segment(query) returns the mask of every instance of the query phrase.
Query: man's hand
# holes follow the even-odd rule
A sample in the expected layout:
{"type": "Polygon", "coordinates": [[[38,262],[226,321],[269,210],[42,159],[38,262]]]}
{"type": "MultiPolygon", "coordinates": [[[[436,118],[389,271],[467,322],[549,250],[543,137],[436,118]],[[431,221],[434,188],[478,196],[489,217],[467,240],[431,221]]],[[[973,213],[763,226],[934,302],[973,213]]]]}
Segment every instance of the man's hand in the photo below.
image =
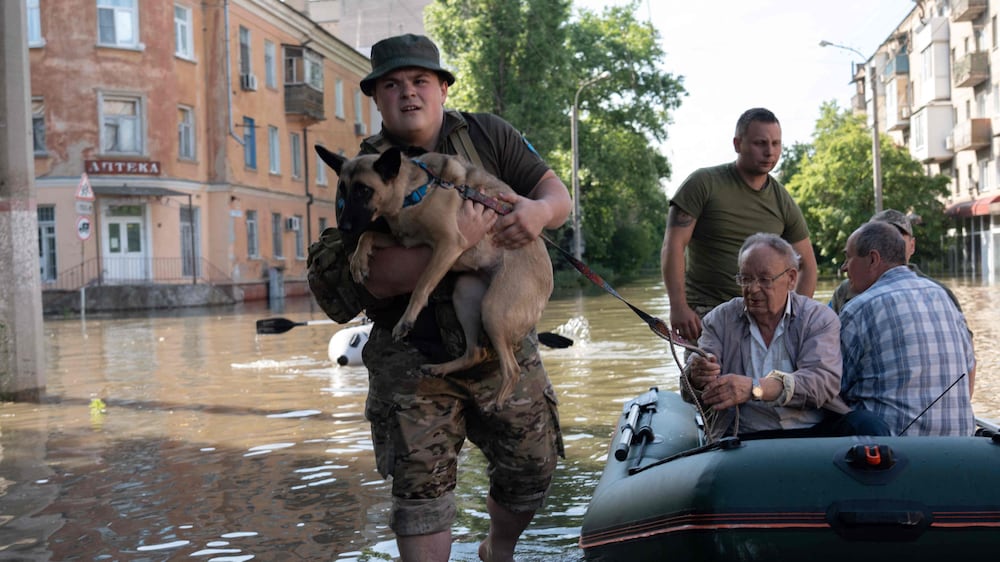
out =
{"type": "Polygon", "coordinates": [[[464,249],[466,250],[476,245],[496,224],[498,216],[492,209],[466,198],[462,204],[457,217],[457,226],[465,241],[464,249]]]}
{"type": "Polygon", "coordinates": [[[701,334],[702,328],[701,318],[684,302],[671,302],[670,311],[670,324],[673,331],[689,343],[696,343],[701,334]]]}
{"type": "Polygon", "coordinates": [[[721,367],[716,356],[709,354],[707,358],[696,355],[692,357],[688,369],[688,375],[693,387],[697,390],[704,390],[708,384],[715,381],[721,372],[721,367]]]}
{"type": "Polygon", "coordinates": [[[496,196],[500,200],[511,204],[514,208],[511,212],[497,219],[493,228],[493,241],[497,246],[507,249],[515,249],[525,246],[537,238],[550,220],[552,214],[547,203],[543,200],[536,200],[509,193],[503,193],[496,196]]]}
{"type": "Polygon", "coordinates": [[[717,377],[714,381],[707,384],[703,390],[701,397],[704,404],[718,411],[749,401],[751,397],[752,383],[752,378],[747,376],[734,374],[728,374],[717,377]]]}

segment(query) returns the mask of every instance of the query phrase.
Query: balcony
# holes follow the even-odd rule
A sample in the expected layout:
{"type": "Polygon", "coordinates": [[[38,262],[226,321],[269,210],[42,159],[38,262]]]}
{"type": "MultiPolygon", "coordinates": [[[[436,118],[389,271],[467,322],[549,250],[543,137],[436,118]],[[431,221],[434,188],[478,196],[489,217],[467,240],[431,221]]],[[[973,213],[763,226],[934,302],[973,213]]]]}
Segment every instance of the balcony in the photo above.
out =
{"type": "Polygon", "coordinates": [[[955,63],[954,70],[954,87],[974,87],[989,78],[989,54],[986,52],[973,52],[966,55],[955,63]]]}
{"type": "Polygon", "coordinates": [[[316,89],[310,85],[305,83],[297,83],[285,84],[285,113],[303,115],[313,119],[320,120],[324,120],[324,101],[323,92],[316,89]]]}
{"type": "Polygon", "coordinates": [[[866,113],[866,101],[864,93],[859,93],[852,96],[851,101],[851,108],[855,114],[862,114],[866,113]]]}
{"type": "Polygon", "coordinates": [[[951,0],[951,21],[956,22],[965,22],[972,21],[979,17],[987,8],[988,0],[951,0]]]}
{"type": "Polygon", "coordinates": [[[957,123],[954,128],[951,135],[952,150],[956,152],[967,150],[976,150],[990,145],[992,137],[991,118],[974,118],[957,123]]]}
{"type": "Polygon", "coordinates": [[[904,54],[900,54],[889,59],[884,69],[882,76],[883,82],[887,82],[898,76],[909,77],[909,72],[908,55],[904,54]]]}

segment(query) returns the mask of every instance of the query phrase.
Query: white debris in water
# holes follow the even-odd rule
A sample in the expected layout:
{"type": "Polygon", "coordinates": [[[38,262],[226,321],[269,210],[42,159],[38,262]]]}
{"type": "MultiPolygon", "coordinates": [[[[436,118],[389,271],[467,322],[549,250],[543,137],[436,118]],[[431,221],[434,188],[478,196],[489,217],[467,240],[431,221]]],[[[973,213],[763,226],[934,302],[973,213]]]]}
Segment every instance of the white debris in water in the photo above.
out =
{"type": "Polygon", "coordinates": [[[238,538],[251,537],[258,536],[259,533],[255,532],[244,531],[242,532],[234,532],[228,533],[221,535],[221,538],[231,539],[234,538],[238,538]]]}
{"type": "Polygon", "coordinates": [[[160,544],[156,545],[144,545],[137,548],[138,551],[155,551],[171,549],[176,548],[190,544],[190,541],[183,540],[173,541],[174,542],[160,544]]]}
{"type": "Polygon", "coordinates": [[[320,410],[301,410],[297,411],[293,411],[280,414],[271,414],[266,417],[270,418],[301,418],[318,415],[322,413],[320,410]]]}

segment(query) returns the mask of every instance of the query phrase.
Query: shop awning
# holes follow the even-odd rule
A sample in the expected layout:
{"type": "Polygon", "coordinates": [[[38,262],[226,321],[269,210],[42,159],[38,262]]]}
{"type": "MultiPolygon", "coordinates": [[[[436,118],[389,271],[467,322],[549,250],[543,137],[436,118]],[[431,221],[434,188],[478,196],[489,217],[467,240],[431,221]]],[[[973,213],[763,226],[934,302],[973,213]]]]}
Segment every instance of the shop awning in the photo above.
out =
{"type": "Polygon", "coordinates": [[[947,208],[945,212],[948,216],[959,218],[988,215],[994,212],[1000,214],[1000,194],[994,194],[955,204],[947,208]]]}
{"type": "Polygon", "coordinates": [[[133,196],[146,197],[169,196],[188,196],[190,193],[183,192],[161,187],[145,187],[124,185],[97,185],[93,186],[93,190],[97,195],[114,196],[133,196]]]}

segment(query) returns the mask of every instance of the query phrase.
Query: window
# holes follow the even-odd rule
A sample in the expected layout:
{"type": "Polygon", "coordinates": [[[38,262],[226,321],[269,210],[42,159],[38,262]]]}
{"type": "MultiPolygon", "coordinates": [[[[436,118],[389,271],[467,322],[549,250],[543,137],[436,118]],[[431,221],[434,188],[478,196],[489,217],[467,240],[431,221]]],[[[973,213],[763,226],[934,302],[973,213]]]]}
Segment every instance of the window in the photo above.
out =
{"type": "Polygon", "coordinates": [[[998,39],[997,35],[998,31],[997,20],[997,16],[993,15],[990,22],[991,30],[991,45],[994,50],[998,47],[998,39]]]}
{"type": "Polygon", "coordinates": [[[240,25],[239,30],[239,36],[240,72],[242,75],[246,75],[250,74],[252,69],[250,55],[250,31],[246,28],[240,25]]]}
{"type": "Polygon", "coordinates": [[[193,109],[188,107],[180,106],[178,109],[178,156],[180,159],[191,160],[195,160],[195,143],[194,120],[193,109]]]}
{"type": "Polygon", "coordinates": [[[36,155],[45,155],[47,152],[46,144],[45,113],[45,104],[43,98],[32,98],[32,118],[33,140],[33,150],[36,155]]]}
{"type": "Polygon", "coordinates": [[[192,26],[192,9],[183,6],[175,5],[174,10],[175,44],[175,55],[187,59],[193,59],[194,53],[192,26]]]}
{"type": "Polygon", "coordinates": [[[257,169],[256,153],[255,130],[255,123],[253,119],[248,117],[243,117],[243,123],[244,159],[245,167],[252,169],[257,169]]]}
{"type": "Polygon", "coordinates": [[[56,242],[55,215],[53,206],[38,206],[37,211],[40,270],[42,281],[55,281],[57,277],[56,260],[56,242]]]}
{"type": "Polygon", "coordinates": [[[27,16],[27,35],[28,45],[32,47],[44,46],[45,42],[42,35],[39,0],[27,0],[26,6],[27,16]]]}
{"type": "Polygon", "coordinates": [[[101,152],[106,153],[143,154],[143,113],[142,102],[140,98],[129,96],[101,95],[101,152]]]}
{"type": "Polygon", "coordinates": [[[272,213],[272,239],[273,257],[278,258],[283,258],[283,254],[282,217],[280,213],[272,213]]]}
{"type": "Polygon", "coordinates": [[[303,220],[301,215],[295,215],[296,221],[300,226],[294,230],[295,237],[296,259],[305,259],[305,252],[304,229],[301,225],[303,220]]]}
{"type": "Polygon", "coordinates": [[[98,22],[98,41],[99,45],[135,48],[139,47],[138,38],[138,9],[137,0],[97,0],[98,22]]]}
{"type": "Polygon", "coordinates": [[[265,41],[264,46],[265,81],[265,85],[270,88],[277,88],[277,84],[276,77],[277,73],[275,44],[270,41],[265,41]]]}
{"type": "Polygon", "coordinates": [[[269,170],[270,173],[276,174],[280,173],[280,147],[277,127],[269,126],[268,131],[269,170]]]}
{"type": "Polygon", "coordinates": [[[365,105],[364,102],[364,97],[362,91],[359,89],[354,91],[354,114],[355,112],[354,121],[356,126],[355,128],[356,132],[360,132],[361,136],[367,134],[367,129],[363,120],[363,114],[365,105]]]}
{"type": "Polygon", "coordinates": [[[328,182],[327,181],[327,167],[325,163],[316,155],[316,184],[322,186],[326,186],[328,182]]]}
{"type": "Polygon", "coordinates": [[[326,217],[320,217],[318,218],[318,222],[319,232],[322,233],[328,226],[328,221],[326,217]]]}
{"type": "Polygon", "coordinates": [[[247,249],[248,257],[253,258],[259,257],[259,237],[258,226],[257,211],[253,210],[247,210],[246,215],[247,243],[247,249]]]}
{"type": "Polygon", "coordinates": [[[323,91],[324,87],[322,59],[316,54],[306,49],[295,47],[285,47],[285,84],[306,84],[319,91],[323,91]]]}
{"type": "Polygon", "coordinates": [[[302,175],[302,169],[301,150],[300,135],[297,133],[290,133],[291,172],[294,178],[300,178],[302,175]]]}
{"type": "Polygon", "coordinates": [[[335,116],[340,119],[345,119],[344,100],[344,96],[343,79],[337,78],[335,82],[335,116]]]}

